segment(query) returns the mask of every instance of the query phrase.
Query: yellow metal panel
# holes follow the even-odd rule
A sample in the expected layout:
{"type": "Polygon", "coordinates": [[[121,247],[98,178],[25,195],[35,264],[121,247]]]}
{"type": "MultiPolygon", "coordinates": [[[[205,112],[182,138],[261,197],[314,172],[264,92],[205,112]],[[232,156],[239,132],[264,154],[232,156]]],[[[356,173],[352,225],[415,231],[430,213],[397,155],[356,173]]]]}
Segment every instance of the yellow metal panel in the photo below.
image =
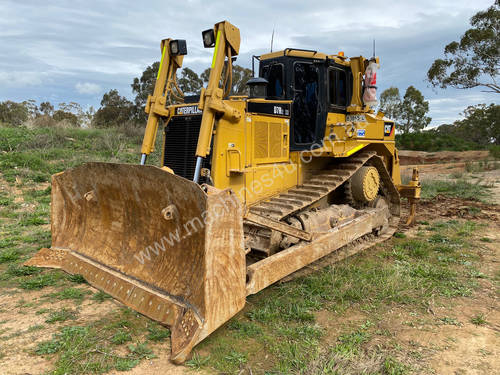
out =
{"type": "Polygon", "coordinates": [[[246,173],[246,183],[245,190],[246,204],[251,205],[255,203],[269,198],[297,185],[297,165],[293,163],[276,163],[261,165],[251,169],[251,173],[246,173]]]}
{"type": "MultiPolygon", "coordinates": [[[[244,186],[244,173],[245,162],[244,158],[246,145],[245,142],[245,131],[246,125],[245,118],[242,117],[238,123],[231,122],[223,118],[219,119],[215,127],[215,135],[213,139],[212,164],[211,174],[215,187],[221,189],[232,188],[235,192],[244,186]]],[[[245,105],[243,101],[234,101],[230,104],[242,112],[245,105]]],[[[240,199],[245,200],[243,195],[240,199]]]]}
{"type": "Polygon", "coordinates": [[[324,168],[331,160],[331,158],[325,157],[316,157],[304,152],[300,151],[294,151],[290,153],[290,158],[291,162],[297,166],[297,177],[299,185],[303,183],[314,173],[318,172],[324,168]]]}

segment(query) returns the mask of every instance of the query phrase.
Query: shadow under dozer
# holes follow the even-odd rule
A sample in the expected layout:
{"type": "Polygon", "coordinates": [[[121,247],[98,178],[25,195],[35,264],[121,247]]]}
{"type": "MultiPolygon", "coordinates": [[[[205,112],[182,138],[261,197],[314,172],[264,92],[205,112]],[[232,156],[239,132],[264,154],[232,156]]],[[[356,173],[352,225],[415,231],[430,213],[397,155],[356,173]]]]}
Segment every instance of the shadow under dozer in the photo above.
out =
{"type": "Polygon", "coordinates": [[[194,346],[243,308],[246,294],[245,285],[246,270],[243,237],[243,220],[242,209],[234,193],[201,186],[153,166],[100,163],[89,163],[82,166],[54,175],[52,179],[52,205],[51,210],[52,248],[40,250],[26,265],[57,268],[73,274],[80,274],[92,285],[102,290],[133,309],[171,328],[172,360],[182,364],[194,346]]]}

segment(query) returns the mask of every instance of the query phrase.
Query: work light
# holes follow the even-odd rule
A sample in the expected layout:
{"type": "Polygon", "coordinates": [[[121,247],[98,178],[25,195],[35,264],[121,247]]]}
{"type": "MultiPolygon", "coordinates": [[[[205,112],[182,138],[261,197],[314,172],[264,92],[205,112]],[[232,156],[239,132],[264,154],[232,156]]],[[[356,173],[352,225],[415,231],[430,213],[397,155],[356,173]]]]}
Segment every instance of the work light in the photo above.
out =
{"type": "Polygon", "coordinates": [[[186,41],[184,40],[171,40],[169,44],[170,51],[170,55],[174,56],[179,55],[187,55],[187,50],[186,41]]]}
{"type": "Polygon", "coordinates": [[[202,32],[203,43],[205,48],[210,48],[215,46],[215,34],[213,29],[209,29],[202,32]]]}

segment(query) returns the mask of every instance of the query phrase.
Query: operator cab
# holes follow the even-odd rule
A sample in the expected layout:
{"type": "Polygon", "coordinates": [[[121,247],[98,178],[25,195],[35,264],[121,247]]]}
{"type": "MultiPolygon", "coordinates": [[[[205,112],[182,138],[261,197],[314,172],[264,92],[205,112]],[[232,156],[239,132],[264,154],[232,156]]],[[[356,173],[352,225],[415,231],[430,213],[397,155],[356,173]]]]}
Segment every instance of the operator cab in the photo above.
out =
{"type": "Polygon", "coordinates": [[[274,100],[292,100],[290,151],[298,151],[320,147],[324,136],[327,116],[328,112],[339,113],[346,113],[346,108],[350,104],[352,93],[352,75],[350,66],[339,64],[336,60],[315,51],[288,48],[283,51],[263,55],[260,59],[259,76],[267,80],[267,99],[274,100]]]}

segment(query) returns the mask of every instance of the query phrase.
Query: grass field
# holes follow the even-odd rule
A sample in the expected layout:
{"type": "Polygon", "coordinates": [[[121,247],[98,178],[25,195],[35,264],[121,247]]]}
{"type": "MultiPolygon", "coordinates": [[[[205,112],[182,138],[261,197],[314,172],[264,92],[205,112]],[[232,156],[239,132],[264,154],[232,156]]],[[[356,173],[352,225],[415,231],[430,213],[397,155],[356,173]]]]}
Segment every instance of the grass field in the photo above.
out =
{"type": "MultiPolygon", "coordinates": [[[[424,186],[423,197],[436,214],[422,214],[416,227],[401,230],[394,238],[359,255],[308,276],[272,286],[249,298],[246,308],[198,346],[185,368],[176,368],[177,373],[197,371],[221,374],[386,374],[445,373],[438,358],[454,353],[450,348],[459,347],[476,333],[488,338],[498,339],[498,334],[492,327],[498,327],[498,289],[500,278],[498,266],[498,226],[492,219],[500,211],[492,205],[488,187],[460,176],[456,179],[429,180],[424,186]],[[440,214],[454,205],[468,207],[463,215],[447,217],[440,214]]],[[[137,162],[141,138],[139,130],[38,129],[34,130],[0,127],[0,363],[7,374],[24,373],[71,374],[115,373],[121,371],[139,374],[149,373],[146,366],[168,355],[170,331],[128,309],[88,285],[83,278],[55,270],[44,270],[20,265],[40,248],[50,246],[50,175],[88,161],[137,162]]],[[[477,345],[469,360],[480,369],[494,368],[495,348],[486,341],[477,345]]],[[[458,369],[463,365],[457,353],[458,369]]],[[[156,155],[150,163],[159,161],[156,155]]]]}

